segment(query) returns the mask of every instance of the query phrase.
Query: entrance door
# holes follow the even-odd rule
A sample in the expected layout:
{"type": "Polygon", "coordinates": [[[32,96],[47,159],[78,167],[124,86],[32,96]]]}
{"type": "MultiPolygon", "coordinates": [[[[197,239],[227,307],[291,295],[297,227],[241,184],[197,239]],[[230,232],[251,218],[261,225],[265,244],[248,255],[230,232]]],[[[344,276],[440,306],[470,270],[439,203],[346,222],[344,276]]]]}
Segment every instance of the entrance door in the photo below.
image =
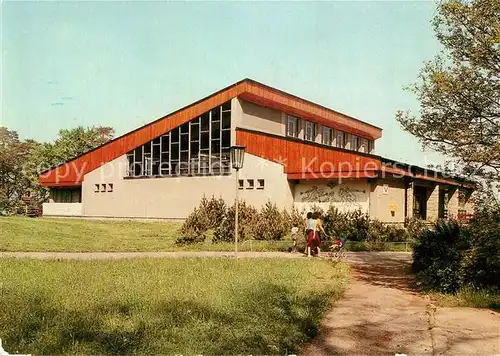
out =
{"type": "Polygon", "coordinates": [[[415,186],[414,189],[414,197],[413,216],[418,217],[424,220],[426,220],[427,196],[427,187],[415,186]]]}

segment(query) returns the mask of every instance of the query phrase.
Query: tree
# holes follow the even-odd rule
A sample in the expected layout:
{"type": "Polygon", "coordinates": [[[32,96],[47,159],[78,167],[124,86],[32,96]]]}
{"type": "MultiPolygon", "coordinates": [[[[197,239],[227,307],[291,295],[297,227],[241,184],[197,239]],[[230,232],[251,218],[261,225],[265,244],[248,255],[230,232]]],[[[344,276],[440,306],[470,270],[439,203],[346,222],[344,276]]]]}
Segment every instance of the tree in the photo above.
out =
{"type": "Polygon", "coordinates": [[[47,198],[47,190],[39,184],[39,174],[49,168],[69,160],[109,141],[113,137],[114,131],[111,127],[95,127],[87,128],[79,127],[68,130],[64,129],[59,131],[58,138],[52,143],[39,143],[33,140],[20,141],[17,132],[9,130],[5,127],[0,127],[0,213],[14,213],[20,205],[22,196],[29,196],[35,202],[41,202],[47,198]]]}
{"type": "Polygon", "coordinates": [[[44,143],[38,146],[31,158],[31,163],[36,167],[39,172],[74,158],[99,146],[107,142],[113,138],[114,134],[114,129],[110,127],[93,127],[85,128],[80,126],[73,129],[61,129],[56,140],[52,143],[44,143]]]}
{"type": "Polygon", "coordinates": [[[25,164],[33,151],[39,144],[32,140],[24,141],[20,141],[17,132],[8,130],[6,127],[0,127],[0,212],[11,213],[16,211],[22,197],[29,194],[30,189],[34,187],[32,178],[27,170],[24,169],[25,164]]]}
{"type": "Polygon", "coordinates": [[[439,5],[437,14],[433,21],[435,33],[444,48],[443,52],[433,60],[426,63],[421,71],[417,82],[408,89],[416,94],[420,102],[420,116],[414,116],[408,111],[397,111],[396,118],[405,130],[416,136],[423,145],[446,155],[466,173],[492,182],[500,180],[500,2],[496,0],[447,0],[439,5]]]}

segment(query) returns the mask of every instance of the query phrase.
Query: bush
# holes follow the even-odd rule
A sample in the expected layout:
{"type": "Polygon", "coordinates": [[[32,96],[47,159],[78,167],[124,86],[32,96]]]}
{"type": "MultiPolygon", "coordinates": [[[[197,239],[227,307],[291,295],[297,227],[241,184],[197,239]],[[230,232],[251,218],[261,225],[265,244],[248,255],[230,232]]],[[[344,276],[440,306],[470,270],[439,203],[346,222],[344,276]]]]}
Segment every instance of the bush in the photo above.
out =
{"type": "Polygon", "coordinates": [[[464,236],[470,243],[470,249],[464,254],[461,265],[461,283],[464,285],[470,285],[477,289],[490,288],[495,288],[500,291],[500,209],[498,210],[486,210],[478,211],[475,218],[472,219],[468,226],[464,228],[464,236]]]}
{"type": "MultiPolygon", "coordinates": [[[[253,206],[247,205],[245,201],[240,201],[238,213],[239,214],[238,227],[239,241],[243,241],[250,235],[252,235],[254,224],[258,217],[258,211],[253,206]]],[[[213,243],[222,242],[230,242],[234,241],[235,219],[235,205],[231,206],[225,215],[225,216],[215,230],[212,240],[213,243]]]]}
{"type": "Polygon", "coordinates": [[[259,240],[281,240],[287,233],[290,219],[286,211],[280,212],[276,205],[268,201],[262,208],[255,222],[252,230],[254,239],[259,240]]]}
{"type": "Polygon", "coordinates": [[[500,211],[479,211],[468,226],[459,225],[456,221],[439,221],[435,224],[434,229],[424,229],[418,237],[414,248],[412,270],[416,272],[419,283],[423,288],[446,293],[454,293],[465,287],[471,287],[477,290],[481,289],[500,290],[500,211]]]}
{"type": "Polygon", "coordinates": [[[215,229],[223,220],[227,213],[228,208],[226,202],[221,198],[216,199],[213,195],[209,201],[206,197],[203,197],[198,208],[195,208],[191,214],[186,219],[181,228],[181,236],[177,239],[176,243],[181,244],[203,242],[206,238],[206,232],[211,229],[215,229]]]}

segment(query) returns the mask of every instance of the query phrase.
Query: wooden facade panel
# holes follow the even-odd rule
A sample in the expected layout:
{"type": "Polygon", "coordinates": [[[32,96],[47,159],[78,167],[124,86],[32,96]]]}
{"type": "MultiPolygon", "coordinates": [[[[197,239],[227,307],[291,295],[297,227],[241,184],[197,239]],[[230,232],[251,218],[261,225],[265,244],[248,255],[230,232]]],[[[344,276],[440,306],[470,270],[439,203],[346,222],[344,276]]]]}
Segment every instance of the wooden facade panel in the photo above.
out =
{"type": "Polygon", "coordinates": [[[245,146],[248,153],[283,165],[285,173],[292,176],[299,175],[315,174],[319,173],[342,172],[356,176],[363,177],[367,176],[372,177],[381,169],[381,161],[377,157],[365,156],[352,152],[346,152],[333,147],[321,147],[316,144],[303,141],[291,140],[283,137],[266,134],[240,129],[236,130],[236,140],[237,144],[245,146]]]}
{"type": "Polygon", "coordinates": [[[322,122],[350,132],[357,133],[364,137],[375,139],[380,138],[383,131],[379,128],[350,117],[346,115],[323,107],[305,100],[255,82],[248,82],[246,92],[241,96],[251,101],[255,100],[259,100],[261,105],[275,105],[274,109],[279,109],[292,114],[294,113],[300,116],[322,122]]]}

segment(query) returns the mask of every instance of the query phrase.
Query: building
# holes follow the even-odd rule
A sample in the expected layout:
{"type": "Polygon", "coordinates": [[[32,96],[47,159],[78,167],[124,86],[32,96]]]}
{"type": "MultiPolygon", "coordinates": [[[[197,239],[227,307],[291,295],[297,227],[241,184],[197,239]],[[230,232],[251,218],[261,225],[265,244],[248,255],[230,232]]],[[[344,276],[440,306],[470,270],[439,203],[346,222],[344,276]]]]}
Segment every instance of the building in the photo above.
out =
{"type": "Polygon", "coordinates": [[[468,200],[474,186],[469,181],[384,158],[375,154],[376,142],[382,135],[382,129],[354,118],[249,79],[245,79],[196,102],[107,143],[41,174],[40,182],[50,189],[50,200],[42,206],[44,215],[64,216],[140,218],[185,218],[204,196],[221,196],[229,203],[234,202],[237,182],[241,198],[257,208],[270,200],[282,208],[297,208],[305,211],[314,205],[326,207],[332,204],[340,210],[358,209],[383,222],[400,224],[415,215],[430,220],[470,211],[472,207],[468,200]],[[238,183],[231,168],[229,150],[235,144],[246,146],[245,162],[238,183]]]}

